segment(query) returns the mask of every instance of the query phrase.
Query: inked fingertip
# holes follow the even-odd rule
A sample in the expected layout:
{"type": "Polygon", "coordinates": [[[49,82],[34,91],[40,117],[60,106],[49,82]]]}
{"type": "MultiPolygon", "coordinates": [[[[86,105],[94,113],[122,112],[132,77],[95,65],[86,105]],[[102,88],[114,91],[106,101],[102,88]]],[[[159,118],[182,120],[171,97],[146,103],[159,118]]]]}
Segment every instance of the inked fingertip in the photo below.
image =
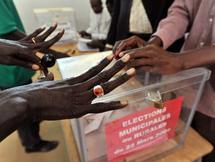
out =
{"type": "Polygon", "coordinates": [[[120,104],[123,106],[127,106],[128,105],[128,101],[120,101],[120,104]]]}
{"type": "Polygon", "coordinates": [[[39,30],[43,30],[42,31],[46,29],[46,27],[40,27],[39,30]]]}
{"type": "Polygon", "coordinates": [[[38,65],[34,64],[32,66],[33,71],[34,69],[35,71],[40,69],[40,67],[38,65]]]}
{"type": "Polygon", "coordinates": [[[130,68],[132,69],[129,69],[126,73],[131,76],[134,75],[135,75],[136,71],[136,69],[134,68],[130,68]]]}
{"type": "Polygon", "coordinates": [[[56,27],[57,25],[57,23],[55,21],[52,25],[52,27],[56,27]]]}
{"type": "Polygon", "coordinates": [[[118,56],[121,57],[124,55],[123,51],[122,53],[121,51],[118,56]]]}
{"type": "Polygon", "coordinates": [[[123,56],[122,59],[123,62],[128,62],[130,59],[130,55],[127,54],[123,56]]]}
{"type": "Polygon", "coordinates": [[[63,29],[57,34],[61,34],[65,32],[65,29],[63,29]]]}
{"type": "Polygon", "coordinates": [[[107,56],[107,59],[111,61],[112,59],[113,61],[114,56],[115,55],[111,54],[107,56]]]}

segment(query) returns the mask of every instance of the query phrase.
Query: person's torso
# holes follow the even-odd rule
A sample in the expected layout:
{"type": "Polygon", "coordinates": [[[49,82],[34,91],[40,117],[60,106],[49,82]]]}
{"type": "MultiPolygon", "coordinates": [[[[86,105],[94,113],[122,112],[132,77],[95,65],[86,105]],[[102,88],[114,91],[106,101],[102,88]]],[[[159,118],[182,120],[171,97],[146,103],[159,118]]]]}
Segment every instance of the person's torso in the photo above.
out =
{"type": "MultiPolygon", "coordinates": [[[[183,49],[184,51],[194,49],[199,49],[208,46],[214,45],[215,43],[215,21],[214,23],[215,15],[215,1],[213,0],[186,0],[186,7],[187,9],[190,22],[190,26],[188,30],[189,34],[185,42],[183,49]]],[[[214,105],[215,91],[215,66],[214,64],[206,66],[212,71],[211,76],[209,82],[206,82],[202,97],[197,108],[197,110],[204,114],[209,116],[215,118],[215,109],[214,105]]],[[[207,53],[205,53],[206,58],[207,57],[207,53]]]]}
{"type": "MultiPolygon", "coordinates": [[[[11,87],[18,86],[28,83],[31,78],[34,74],[34,72],[32,71],[21,67],[13,66],[0,65],[0,89],[11,88],[11,87]]],[[[0,0],[3,5],[0,6],[0,10],[2,6],[6,12],[10,12],[11,16],[12,14],[13,19],[8,20],[8,21],[12,21],[15,22],[17,29],[18,29],[23,32],[24,32],[24,28],[18,14],[16,9],[12,0],[0,0]]],[[[1,18],[5,18],[5,22],[6,20],[7,22],[7,18],[6,16],[1,18]]],[[[3,33],[4,31],[0,32],[3,33]]],[[[0,37],[1,39],[1,34],[0,37]]],[[[5,34],[7,34],[6,32],[5,34]]]]}
{"type": "MultiPolygon", "coordinates": [[[[101,13],[97,14],[95,14],[92,10],[91,13],[91,21],[93,22],[92,33],[90,34],[96,33],[94,34],[99,34],[104,32],[103,29],[104,31],[104,26],[109,26],[111,21],[111,17],[109,13],[108,12],[106,7],[103,7],[103,9],[101,13]]],[[[95,39],[97,39],[96,37],[95,39]]]]}
{"type": "Polygon", "coordinates": [[[188,30],[189,35],[188,36],[186,40],[184,45],[183,50],[188,50],[192,49],[201,48],[205,46],[209,46],[215,44],[215,1],[213,0],[187,0],[187,9],[189,12],[189,19],[191,23],[191,24],[188,30]],[[193,5],[193,7],[189,6],[193,5]]]}

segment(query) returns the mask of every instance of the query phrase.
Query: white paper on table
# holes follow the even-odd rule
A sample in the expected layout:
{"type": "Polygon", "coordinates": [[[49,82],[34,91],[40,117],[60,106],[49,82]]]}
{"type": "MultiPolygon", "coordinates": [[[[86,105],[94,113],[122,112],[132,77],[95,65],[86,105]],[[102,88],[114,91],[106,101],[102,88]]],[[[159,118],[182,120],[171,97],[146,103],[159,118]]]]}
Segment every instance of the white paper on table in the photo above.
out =
{"type": "Polygon", "coordinates": [[[62,79],[66,79],[72,77],[76,77],[82,74],[91,68],[96,65],[103,59],[107,56],[111,54],[111,52],[104,52],[102,53],[98,53],[86,55],[76,56],[71,57],[67,58],[57,59],[57,63],[62,77],[62,79]]]}

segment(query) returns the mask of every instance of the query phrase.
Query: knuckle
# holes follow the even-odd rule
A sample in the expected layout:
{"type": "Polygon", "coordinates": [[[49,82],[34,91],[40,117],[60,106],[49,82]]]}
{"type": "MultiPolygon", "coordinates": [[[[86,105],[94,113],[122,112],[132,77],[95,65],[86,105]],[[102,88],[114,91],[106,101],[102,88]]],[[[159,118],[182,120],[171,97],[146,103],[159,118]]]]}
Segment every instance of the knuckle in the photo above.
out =
{"type": "Polygon", "coordinates": [[[105,83],[101,84],[101,85],[103,89],[105,94],[108,92],[108,88],[110,87],[110,83],[105,83]]]}
{"type": "Polygon", "coordinates": [[[98,68],[97,67],[93,67],[87,72],[85,73],[89,73],[92,74],[97,72],[98,70],[98,68]]]}
{"type": "Polygon", "coordinates": [[[107,70],[106,72],[105,72],[98,74],[98,80],[102,82],[107,80],[109,77],[107,70]]]}
{"type": "Polygon", "coordinates": [[[129,76],[126,72],[123,76],[122,74],[121,80],[126,80],[130,77],[129,76]]]}
{"type": "Polygon", "coordinates": [[[154,51],[151,49],[150,49],[146,51],[145,54],[150,55],[150,56],[154,54],[154,51]]]}
{"type": "Polygon", "coordinates": [[[112,68],[114,70],[118,70],[125,66],[125,63],[121,60],[119,60],[119,62],[118,60],[112,68]]]}
{"type": "Polygon", "coordinates": [[[154,44],[151,44],[147,45],[145,49],[148,50],[152,50],[156,47],[155,46],[154,44]]]}
{"type": "Polygon", "coordinates": [[[94,67],[96,70],[99,66],[99,68],[102,67],[102,68],[109,64],[112,60],[109,60],[107,57],[105,58],[101,61],[100,62],[97,66],[94,67]]]}
{"type": "Polygon", "coordinates": [[[129,39],[137,39],[139,37],[135,36],[133,36],[129,39]]]}
{"type": "Polygon", "coordinates": [[[76,118],[82,117],[81,116],[80,109],[73,109],[72,112],[72,116],[76,118]]]}
{"type": "Polygon", "coordinates": [[[120,42],[119,47],[123,47],[124,46],[127,44],[128,40],[124,40],[120,42]]]}
{"type": "Polygon", "coordinates": [[[115,44],[116,46],[120,44],[122,41],[117,41],[115,44]]]}

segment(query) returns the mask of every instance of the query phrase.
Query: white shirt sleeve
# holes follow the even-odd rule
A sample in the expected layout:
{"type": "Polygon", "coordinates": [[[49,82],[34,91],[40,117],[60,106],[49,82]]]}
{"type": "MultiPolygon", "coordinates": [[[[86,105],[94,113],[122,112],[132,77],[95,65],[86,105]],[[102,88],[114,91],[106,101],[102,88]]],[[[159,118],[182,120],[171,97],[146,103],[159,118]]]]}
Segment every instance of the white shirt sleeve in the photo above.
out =
{"type": "Polygon", "coordinates": [[[95,27],[96,26],[95,21],[96,18],[95,15],[91,9],[90,16],[90,23],[88,29],[87,28],[86,32],[92,34],[93,30],[95,27]]]}

